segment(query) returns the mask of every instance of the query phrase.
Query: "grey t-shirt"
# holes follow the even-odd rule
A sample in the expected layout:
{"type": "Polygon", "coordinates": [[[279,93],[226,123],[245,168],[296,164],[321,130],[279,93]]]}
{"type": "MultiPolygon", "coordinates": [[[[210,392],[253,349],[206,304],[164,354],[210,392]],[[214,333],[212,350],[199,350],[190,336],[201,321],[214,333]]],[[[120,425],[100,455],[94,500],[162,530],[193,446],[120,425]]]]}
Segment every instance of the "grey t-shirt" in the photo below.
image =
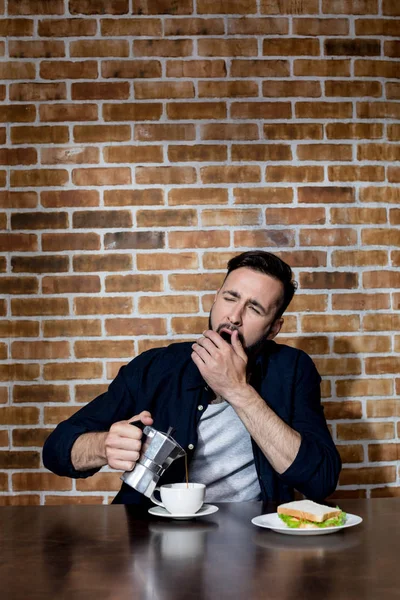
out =
{"type": "Polygon", "coordinates": [[[207,485],[206,498],[207,502],[251,501],[260,499],[260,487],[255,467],[250,435],[240,419],[227,401],[216,404],[210,404],[202,416],[198,426],[198,443],[189,469],[189,481],[203,483],[207,485]]]}

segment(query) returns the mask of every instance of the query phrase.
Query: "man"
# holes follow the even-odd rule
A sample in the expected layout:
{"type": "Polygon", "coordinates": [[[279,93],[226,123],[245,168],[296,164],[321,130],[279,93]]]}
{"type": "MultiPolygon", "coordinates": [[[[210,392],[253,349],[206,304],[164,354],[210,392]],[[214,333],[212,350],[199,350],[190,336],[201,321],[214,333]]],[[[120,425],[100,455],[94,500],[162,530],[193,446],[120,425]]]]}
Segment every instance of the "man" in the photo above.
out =
{"type": "MultiPolygon", "coordinates": [[[[105,465],[121,471],[132,470],[140,455],[142,431],[130,422],[139,420],[163,432],[173,425],[175,439],[188,453],[190,480],[207,484],[207,501],[242,501],[259,499],[283,502],[292,500],[295,488],[310,499],[321,501],[334,491],[342,464],[328,430],[320,400],[320,378],[312,361],[304,352],[272,341],[283,325],[282,315],[293,297],[296,288],[290,267],[271,253],[251,250],[229,260],[227,276],[215,297],[210,313],[209,328],[194,344],[186,342],[146,351],[122,368],[108,390],[58,426],[45,443],[43,457],[45,466],[59,475],[78,478],[92,475],[105,465]]],[[[114,503],[147,504],[148,499],[123,483],[114,503]]],[[[167,469],[159,484],[184,480],[184,460],[179,458],[167,469]]]]}

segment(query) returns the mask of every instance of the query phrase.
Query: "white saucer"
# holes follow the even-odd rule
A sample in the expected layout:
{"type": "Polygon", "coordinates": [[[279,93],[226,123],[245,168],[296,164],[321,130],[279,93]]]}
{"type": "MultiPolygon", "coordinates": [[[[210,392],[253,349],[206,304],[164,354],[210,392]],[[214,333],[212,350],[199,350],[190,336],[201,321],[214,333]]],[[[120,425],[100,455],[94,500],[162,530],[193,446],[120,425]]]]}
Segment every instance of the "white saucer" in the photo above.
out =
{"type": "Polygon", "coordinates": [[[269,513],[271,514],[266,514],[253,518],[251,522],[256,526],[268,528],[275,532],[288,535],[305,536],[325,535],[339,531],[359,524],[363,521],[361,517],[347,513],[346,521],[343,525],[314,529],[297,529],[288,527],[279,517],[277,513],[269,513]]]}
{"type": "Polygon", "coordinates": [[[178,513],[172,513],[168,512],[165,508],[158,506],[153,507],[148,510],[149,513],[156,516],[182,520],[196,518],[211,515],[219,510],[217,506],[206,504],[204,504],[196,513],[183,515],[178,513]]]}

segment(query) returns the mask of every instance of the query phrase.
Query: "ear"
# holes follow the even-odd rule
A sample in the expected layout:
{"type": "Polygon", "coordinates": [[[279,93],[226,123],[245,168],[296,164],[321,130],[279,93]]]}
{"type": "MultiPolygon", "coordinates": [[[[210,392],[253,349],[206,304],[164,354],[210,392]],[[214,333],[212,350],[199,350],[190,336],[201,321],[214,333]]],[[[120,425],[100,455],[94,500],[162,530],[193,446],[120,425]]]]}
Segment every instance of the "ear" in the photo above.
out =
{"type": "Polygon", "coordinates": [[[267,339],[271,340],[275,338],[277,336],[283,326],[284,320],[282,317],[275,320],[272,325],[271,328],[270,332],[267,338],[267,339]]]}

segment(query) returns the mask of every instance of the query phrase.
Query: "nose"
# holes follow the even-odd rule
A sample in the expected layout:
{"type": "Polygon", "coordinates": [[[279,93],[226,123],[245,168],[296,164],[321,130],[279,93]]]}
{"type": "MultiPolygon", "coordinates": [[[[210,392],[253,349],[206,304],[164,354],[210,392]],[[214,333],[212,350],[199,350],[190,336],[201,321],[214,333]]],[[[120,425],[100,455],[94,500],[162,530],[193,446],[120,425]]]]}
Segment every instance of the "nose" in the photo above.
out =
{"type": "Polygon", "coordinates": [[[230,314],[228,316],[229,323],[239,326],[242,324],[242,307],[238,304],[240,303],[234,303],[231,308],[230,314]]]}

